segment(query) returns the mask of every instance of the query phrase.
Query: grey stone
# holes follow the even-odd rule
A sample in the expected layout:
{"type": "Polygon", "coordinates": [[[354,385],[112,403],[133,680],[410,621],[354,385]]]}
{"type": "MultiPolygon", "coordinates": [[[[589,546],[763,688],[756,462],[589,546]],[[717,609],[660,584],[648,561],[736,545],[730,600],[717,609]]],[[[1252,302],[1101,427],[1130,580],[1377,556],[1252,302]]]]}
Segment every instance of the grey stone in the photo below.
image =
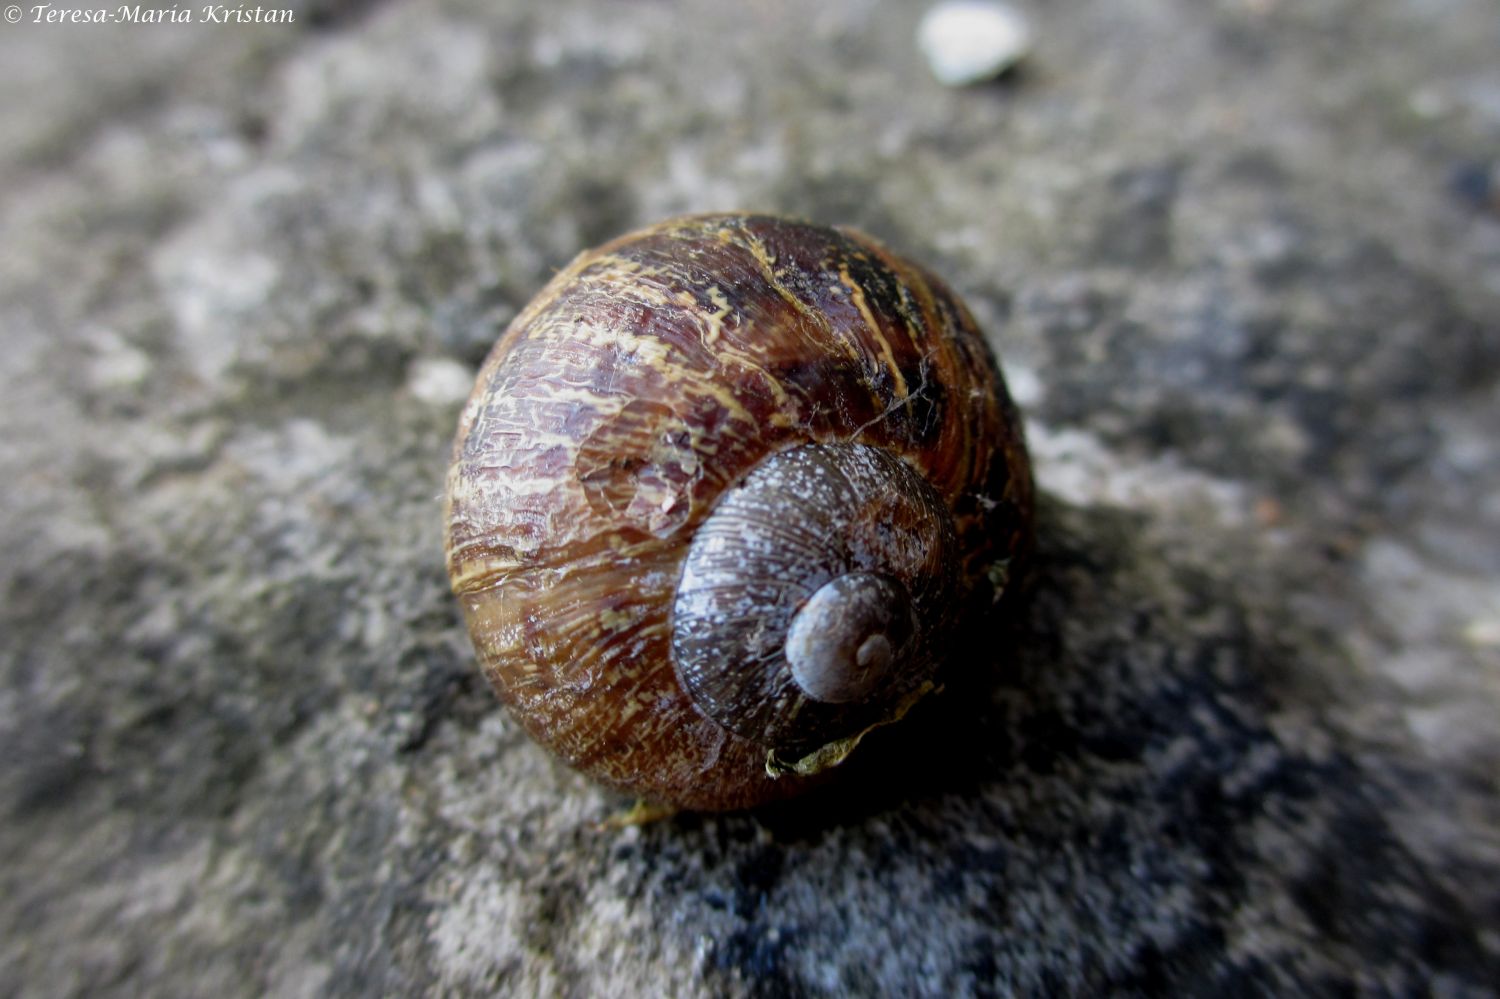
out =
{"type": "Polygon", "coordinates": [[[1495,994],[1500,944],[1500,217],[1474,177],[1492,176],[1500,115],[1492,4],[1385,0],[1144,0],[1035,8],[1040,49],[1010,88],[953,92],[933,84],[911,42],[920,10],[857,3],[317,3],[289,25],[0,25],[0,588],[0,990],[21,995],[472,995],[1495,994]],[[1038,555],[1009,614],[972,624],[943,697],[870,741],[828,793],[758,814],[682,817],[621,832],[597,824],[622,806],[528,742],[479,679],[441,567],[439,496],[462,378],[533,291],[580,248],[677,211],[765,208],[861,226],[940,271],[968,298],[993,338],[1026,411],[1043,497],[1038,555]]]}

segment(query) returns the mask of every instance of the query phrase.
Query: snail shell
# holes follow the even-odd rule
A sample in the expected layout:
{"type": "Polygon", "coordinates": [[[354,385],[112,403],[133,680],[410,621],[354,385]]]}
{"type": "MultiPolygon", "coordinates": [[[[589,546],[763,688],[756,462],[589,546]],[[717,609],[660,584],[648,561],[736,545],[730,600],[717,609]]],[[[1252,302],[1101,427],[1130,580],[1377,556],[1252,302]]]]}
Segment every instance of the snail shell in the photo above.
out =
{"type": "Polygon", "coordinates": [[[798,791],[812,773],[843,758],[866,730],[895,718],[933,686],[946,637],[965,605],[995,599],[1031,535],[1031,478],[1017,413],[971,316],[942,282],[860,233],[765,216],[717,215],[672,219],[579,255],[517,317],[486,360],[460,423],[447,489],[447,566],[486,675],[531,735],[571,764],[608,785],[663,804],[700,809],[742,808],[798,791]]]}

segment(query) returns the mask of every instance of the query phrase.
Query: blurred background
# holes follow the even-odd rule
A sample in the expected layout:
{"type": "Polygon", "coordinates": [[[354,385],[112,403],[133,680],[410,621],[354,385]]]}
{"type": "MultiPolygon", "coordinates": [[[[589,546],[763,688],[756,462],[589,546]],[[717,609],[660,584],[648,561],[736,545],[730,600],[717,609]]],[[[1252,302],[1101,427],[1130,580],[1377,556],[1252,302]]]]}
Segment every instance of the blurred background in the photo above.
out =
{"type": "Polygon", "coordinates": [[[0,988],[18,995],[1203,995],[1493,995],[1500,968],[1500,12],[1487,0],[1126,0],[1016,4],[1031,33],[999,80],[942,85],[916,38],[927,4],[865,0],[285,3],[292,23],[211,23],[200,5],[189,23],[68,23],[23,3],[0,26],[0,988]],[[976,311],[1024,411],[1043,500],[1038,554],[1021,601],[967,653],[964,691],[875,739],[838,787],[796,806],[605,832],[597,824],[624,804],[556,764],[508,719],[478,674],[441,564],[440,493],[453,428],[478,364],[509,319],[578,250],[677,212],[765,210],[860,227],[943,274],[976,311]]]}

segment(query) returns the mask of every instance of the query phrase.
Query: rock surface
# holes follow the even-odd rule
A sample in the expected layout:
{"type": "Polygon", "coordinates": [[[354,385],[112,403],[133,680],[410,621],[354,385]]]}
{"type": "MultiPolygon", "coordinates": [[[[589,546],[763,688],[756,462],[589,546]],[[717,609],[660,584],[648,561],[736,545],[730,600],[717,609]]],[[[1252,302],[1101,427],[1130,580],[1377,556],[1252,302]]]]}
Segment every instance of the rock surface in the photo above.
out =
{"type": "Polygon", "coordinates": [[[921,9],[867,3],[324,2],[285,25],[0,25],[0,336],[0,858],[0,989],[24,995],[517,995],[1492,994],[1500,971],[1500,220],[1494,195],[1500,116],[1495,10],[1483,0],[1147,0],[1033,7],[1037,46],[1022,80],[952,93],[933,83],[911,41],[921,9]],[[859,225],[947,275],[989,329],[1028,417],[1044,500],[1039,552],[1014,615],[977,624],[947,697],[875,739],[828,796],[757,815],[691,816],[615,833],[596,824],[621,806],[528,744],[479,680],[442,571],[438,502],[450,433],[474,367],[516,309],[577,249],[674,212],[740,206],[859,225]]]}

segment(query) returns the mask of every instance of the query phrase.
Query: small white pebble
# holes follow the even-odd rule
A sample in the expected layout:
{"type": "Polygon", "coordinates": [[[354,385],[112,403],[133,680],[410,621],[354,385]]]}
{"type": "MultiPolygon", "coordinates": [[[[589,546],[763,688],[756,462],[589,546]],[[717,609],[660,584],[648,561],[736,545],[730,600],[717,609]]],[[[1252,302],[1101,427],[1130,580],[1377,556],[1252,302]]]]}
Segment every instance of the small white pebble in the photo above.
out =
{"type": "Polygon", "coordinates": [[[1013,400],[1022,407],[1033,407],[1040,404],[1045,394],[1045,387],[1034,369],[1013,362],[1007,364],[1005,371],[1005,379],[1013,400]]]}
{"type": "Polygon", "coordinates": [[[1021,60],[1031,48],[1031,29],[1024,15],[1011,5],[986,0],[951,0],[937,5],[928,11],[919,25],[917,40],[935,78],[946,86],[963,86],[994,78],[1021,60]]]}
{"type": "Polygon", "coordinates": [[[1477,618],[1470,621],[1464,630],[1464,638],[1472,646],[1483,648],[1489,648],[1500,647],[1500,618],[1477,618]]]}
{"type": "Polygon", "coordinates": [[[103,331],[91,338],[90,344],[93,348],[93,356],[88,364],[88,374],[95,387],[102,389],[117,389],[134,387],[146,379],[151,372],[152,364],[149,357],[112,331],[103,331]]]}
{"type": "Polygon", "coordinates": [[[413,362],[408,371],[407,386],[412,395],[424,402],[434,406],[445,406],[459,404],[467,399],[474,384],[475,374],[470,368],[455,360],[444,358],[420,358],[413,362]]]}
{"type": "Polygon", "coordinates": [[[1449,113],[1452,109],[1453,102],[1441,90],[1431,87],[1424,87],[1414,92],[1409,99],[1409,107],[1414,114],[1423,119],[1431,119],[1441,117],[1449,113]]]}

